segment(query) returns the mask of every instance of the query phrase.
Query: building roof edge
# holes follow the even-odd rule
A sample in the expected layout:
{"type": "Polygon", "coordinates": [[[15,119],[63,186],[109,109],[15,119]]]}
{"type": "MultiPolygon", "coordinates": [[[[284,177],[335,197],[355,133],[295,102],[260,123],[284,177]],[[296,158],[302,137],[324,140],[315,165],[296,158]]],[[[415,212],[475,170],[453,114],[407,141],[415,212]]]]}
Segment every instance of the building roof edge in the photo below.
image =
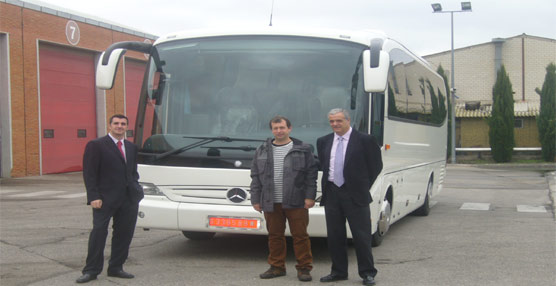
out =
{"type": "MultiPolygon", "coordinates": [[[[504,37],[496,37],[492,39],[493,41],[476,44],[458,48],[454,49],[454,52],[466,49],[473,48],[485,45],[488,45],[493,43],[495,39],[498,40],[503,40],[507,41],[512,39],[524,37],[527,38],[552,41],[556,42],[556,39],[549,38],[545,37],[530,35],[524,33],[515,36],[503,38],[504,37]]],[[[439,52],[427,55],[424,55],[423,58],[431,57],[440,55],[448,53],[451,53],[451,50],[446,50],[448,51],[439,52]]]]}
{"type": "Polygon", "coordinates": [[[114,31],[123,32],[132,35],[154,40],[158,39],[158,36],[113,22],[84,13],[65,8],[48,3],[37,0],[0,0],[0,2],[13,5],[19,6],[23,8],[30,9],[40,12],[56,16],[73,20],[87,24],[113,30],[114,31]]]}

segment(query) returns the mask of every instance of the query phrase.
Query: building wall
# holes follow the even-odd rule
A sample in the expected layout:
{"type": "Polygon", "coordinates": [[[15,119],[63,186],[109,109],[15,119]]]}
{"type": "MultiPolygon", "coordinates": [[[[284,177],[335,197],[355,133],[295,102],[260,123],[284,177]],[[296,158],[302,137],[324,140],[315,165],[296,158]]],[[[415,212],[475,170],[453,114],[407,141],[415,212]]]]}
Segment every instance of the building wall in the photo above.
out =
{"type": "MultiPolygon", "coordinates": [[[[514,99],[517,103],[524,102],[537,111],[540,100],[539,95],[535,92],[535,88],[541,88],[545,78],[547,65],[552,62],[556,63],[556,40],[525,35],[504,39],[502,46],[501,62],[505,67],[511,82],[514,93],[514,99]]],[[[470,101],[480,101],[483,106],[492,104],[492,90],[496,81],[495,44],[491,42],[455,50],[455,85],[458,104],[470,101]]],[[[461,138],[461,147],[489,147],[488,140],[488,126],[482,117],[463,117],[461,121],[461,135],[456,137],[461,138]]],[[[524,128],[515,128],[516,147],[540,147],[535,117],[524,117],[524,128]]],[[[435,66],[441,65],[447,73],[449,82],[451,85],[451,51],[440,53],[423,57],[435,66]]]]}
{"type": "Polygon", "coordinates": [[[523,128],[514,128],[514,135],[516,147],[541,147],[538,136],[538,128],[536,122],[536,118],[532,117],[525,117],[519,119],[523,119],[523,128]]]}
{"type": "MultiPolygon", "coordinates": [[[[492,100],[492,89],[495,80],[494,67],[494,45],[488,44],[485,44],[459,49],[454,53],[455,79],[456,94],[459,98],[457,102],[463,101],[492,100]]],[[[437,67],[441,65],[445,71],[447,75],[449,85],[452,86],[451,79],[451,52],[445,52],[439,54],[423,57],[428,61],[437,67]]]]}
{"type": "Polygon", "coordinates": [[[9,36],[9,42],[10,88],[11,111],[12,117],[12,157],[13,167],[11,171],[11,176],[24,176],[26,173],[27,159],[26,149],[25,124],[24,74],[23,63],[23,32],[21,28],[22,20],[22,9],[16,6],[0,3],[0,32],[6,32],[9,36]]]}
{"type": "MultiPolygon", "coordinates": [[[[507,38],[502,45],[502,61],[510,78],[514,92],[514,100],[521,101],[523,97],[522,91],[525,85],[525,101],[539,101],[539,97],[535,91],[536,87],[542,88],[547,66],[550,62],[556,63],[556,40],[530,36],[522,35],[517,37],[507,38]],[[524,62],[522,58],[522,50],[524,54],[524,62]],[[524,81],[522,75],[526,75],[524,81]],[[522,38],[524,44],[522,49],[522,38]]],[[[457,102],[473,101],[492,102],[492,89],[496,81],[495,58],[495,46],[493,42],[458,49],[454,51],[456,93],[458,97],[457,102]]],[[[450,82],[451,62],[451,53],[449,51],[423,57],[435,66],[441,65],[447,73],[450,82]]]]}
{"type": "Polygon", "coordinates": [[[11,113],[10,108],[11,104],[9,95],[10,91],[8,58],[9,54],[8,43],[8,35],[4,33],[0,33],[0,177],[8,177],[12,164],[11,157],[6,158],[2,158],[2,154],[11,154],[11,150],[12,146],[11,141],[11,120],[10,115],[11,113]]]}
{"type": "Polygon", "coordinates": [[[461,135],[460,139],[461,147],[489,147],[489,141],[488,134],[489,128],[487,123],[486,118],[465,118],[465,120],[461,120],[461,135]]]}
{"type": "MultiPolygon", "coordinates": [[[[489,140],[489,128],[487,118],[462,118],[461,123],[461,132],[460,143],[462,148],[477,147],[483,147],[487,148],[490,147],[489,140]]],[[[514,128],[515,147],[541,147],[541,146],[538,140],[538,132],[536,124],[536,119],[532,117],[523,117],[523,128],[514,128]]]]}
{"type": "Polygon", "coordinates": [[[535,92],[535,88],[541,88],[546,74],[546,68],[550,62],[556,63],[556,40],[534,37],[520,36],[507,39],[502,48],[503,59],[503,63],[508,73],[513,88],[515,101],[527,101],[536,102],[540,101],[539,95],[535,92]]]}
{"type": "MultiPolygon", "coordinates": [[[[146,38],[74,20],[78,24],[80,32],[80,41],[75,45],[70,44],[66,37],[66,25],[70,19],[24,7],[0,2],[0,33],[5,33],[9,35],[9,57],[11,94],[12,136],[13,147],[12,152],[13,167],[11,171],[11,177],[40,175],[40,142],[39,109],[38,50],[41,43],[46,43],[84,50],[99,54],[111,44],[120,41],[144,41],[146,38]]],[[[113,90],[107,90],[105,95],[106,105],[105,120],[115,112],[124,113],[125,105],[123,73],[122,64],[121,63],[113,90]]],[[[125,56],[145,61],[143,54],[129,51],[125,56]]]]}

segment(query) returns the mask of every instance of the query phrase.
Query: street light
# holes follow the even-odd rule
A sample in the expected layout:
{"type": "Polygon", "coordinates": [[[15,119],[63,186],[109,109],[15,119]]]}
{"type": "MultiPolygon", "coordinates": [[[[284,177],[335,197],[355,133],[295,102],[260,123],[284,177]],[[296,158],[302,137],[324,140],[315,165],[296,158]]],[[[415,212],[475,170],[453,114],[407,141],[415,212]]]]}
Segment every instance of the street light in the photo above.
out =
{"type": "Polygon", "coordinates": [[[452,144],[451,149],[452,157],[451,162],[456,164],[456,149],[455,151],[456,138],[455,134],[456,130],[455,126],[456,124],[455,115],[456,111],[455,108],[456,104],[456,100],[455,91],[456,93],[454,74],[454,41],[453,14],[459,12],[471,12],[471,2],[461,2],[461,10],[457,10],[443,11],[441,4],[437,3],[431,4],[434,13],[451,13],[451,90],[450,90],[452,102],[452,112],[451,116],[452,122],[451,126],[452,128],[451,132],[452,144]]]}
{"type": "Polygon", "coordinates": [[[440,12],[442,11],[442,7],[441,4],[437,3],[435,3],[431,4],[431,5],[433,9],[433,12],[440,12]]]}
{"type": "Polygon", "coordinates": [[[471,2],[461,2],[461,5],[462,11],[470,11],[471,13],[471,2]]]}

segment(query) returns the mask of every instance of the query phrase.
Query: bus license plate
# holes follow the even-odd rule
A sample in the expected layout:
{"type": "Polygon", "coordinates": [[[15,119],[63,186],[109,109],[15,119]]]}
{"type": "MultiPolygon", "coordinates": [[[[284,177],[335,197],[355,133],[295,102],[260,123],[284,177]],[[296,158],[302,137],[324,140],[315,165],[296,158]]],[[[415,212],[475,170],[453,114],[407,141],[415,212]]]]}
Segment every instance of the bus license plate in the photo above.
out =
{"type": "Polygon", "coordinates": [[[260,220],[258,219],[241,218],[225,217],[209,217],[209,226],[214,227],[230,228],[247,229],[258,229],[260,226],[260,220]]]}

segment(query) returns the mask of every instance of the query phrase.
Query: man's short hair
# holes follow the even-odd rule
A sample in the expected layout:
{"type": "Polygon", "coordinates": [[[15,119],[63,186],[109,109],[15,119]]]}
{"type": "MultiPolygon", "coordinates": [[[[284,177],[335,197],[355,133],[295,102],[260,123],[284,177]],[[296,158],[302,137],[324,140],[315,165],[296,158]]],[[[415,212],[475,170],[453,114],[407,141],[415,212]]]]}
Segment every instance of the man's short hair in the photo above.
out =
{"type": "Polygon", "coordinates": [[[287,118],[284,116],[278,115],[274,117],[269,121],[269,127],[272,131],[272,123],[279,123],[283,121],[285,121],[288,128],[291,128],[291,123],[288,118],[287,118]]]}
{"type": "Polygon", "coordinates": [[[328,112],[328,116],[333,115],[340,113],[344,113],[343,114],[346,120],[350,121],[350,116],[348,111],[344,109],[340,108],[334,108],[328,112]]]}
{"type": "Polygon", "coordinates": [[[119,114],[115,114],[110,117],[109,124],[111,124],[114,118],[124,119],[126,120],[126,124],[129,124],[129,120],[128,119],[125,115],[119,114]]]}

